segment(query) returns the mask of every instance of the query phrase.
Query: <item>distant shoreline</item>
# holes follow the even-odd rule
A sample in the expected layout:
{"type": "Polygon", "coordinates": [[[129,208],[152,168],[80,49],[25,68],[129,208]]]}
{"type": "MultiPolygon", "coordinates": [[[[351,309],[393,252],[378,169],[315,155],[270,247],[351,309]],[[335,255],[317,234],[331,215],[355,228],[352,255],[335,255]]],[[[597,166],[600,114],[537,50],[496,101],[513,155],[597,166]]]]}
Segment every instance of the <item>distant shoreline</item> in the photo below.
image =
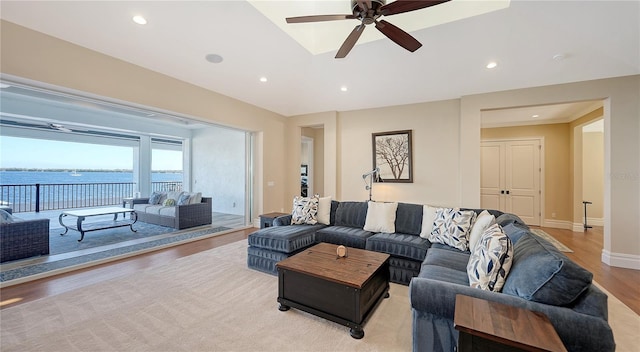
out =
{"type": "MultiPolygon", "coordinates": [[[[33,172],[94,172],[134,172],[130,169],[80,169],[58,168],[49,168],[51,169],[43,168],[0,168],[0,171],[10,171],[33,172]]],[[[152,173],[182,173],[182,170],[152,170],[152,173]]]]}

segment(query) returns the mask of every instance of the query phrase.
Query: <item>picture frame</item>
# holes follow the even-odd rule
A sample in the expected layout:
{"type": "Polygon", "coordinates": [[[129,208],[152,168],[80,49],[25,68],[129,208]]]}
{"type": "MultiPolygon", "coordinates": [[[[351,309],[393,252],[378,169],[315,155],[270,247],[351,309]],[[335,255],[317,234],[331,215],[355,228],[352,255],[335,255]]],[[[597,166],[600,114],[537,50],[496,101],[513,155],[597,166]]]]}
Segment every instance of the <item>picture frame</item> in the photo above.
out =
{"type": "MultiPolygon", "coordinates": [[[[379,176],[383,182],[400,183],[413,183],[412,146],[412,130],[389,131],[388,132],[372,133],[373,163],[373,169],[380,168],[379,176]]],[[[381,181],[376,178],[376,182],[381,181]]]]}

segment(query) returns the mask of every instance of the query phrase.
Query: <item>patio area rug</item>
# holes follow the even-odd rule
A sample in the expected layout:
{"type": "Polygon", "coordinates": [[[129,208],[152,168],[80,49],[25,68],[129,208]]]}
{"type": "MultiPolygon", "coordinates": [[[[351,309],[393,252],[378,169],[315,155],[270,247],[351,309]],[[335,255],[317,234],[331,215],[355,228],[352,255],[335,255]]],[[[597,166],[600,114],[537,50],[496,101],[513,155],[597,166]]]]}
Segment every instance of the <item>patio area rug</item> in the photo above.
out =
{"type": "Polygon", "coordinates": [[[49,243],[50,255],[53,255],[70,252],[114,244],[137,239],[142,239],[178,231],[174,228],[161,226],[142,222],[136,222],[132,227],[137,232],[132,232],[129,227],[123,227],[87,232],[82,242],[78,242],[80,235],[79,231],[69,230],[65,235],[61,236],[64,232],[64,228],[58,226],[50,228],[49,235],[49,243]]]}
{"type": "MultiPolygon", "coordinates": [[[[85,239],[81,242],[76,242],[80,235],[76,231],[71,231],[64,236],[60,236],[61,228],[54,228],[50,229],[50,235],[56,243],[57,251],[65,251],[76,245],[84,246],[83,250],[77,249],[59,254],[52,253],[48,256],[42,256],[0,264],[0,287],[11,285],[107,262],[179,244],[215,236],[225,233],[232,229],[225,227],[213,227],[209,225],[178,231],[172,228],[163,227],[144,223],[136,223],[133,228],[139,231],[133,234],[128,227],[124,227],[85,234],[85,239]],[[121,242],[115,243],[108,235],[112,230],[119,233],[113,237],[121,237],[121,242]],[[127,237],[127,241],[122,242],[122,236],[127,237]]],[[[50,244],[53,250],[54,244],[50,244]]]]}

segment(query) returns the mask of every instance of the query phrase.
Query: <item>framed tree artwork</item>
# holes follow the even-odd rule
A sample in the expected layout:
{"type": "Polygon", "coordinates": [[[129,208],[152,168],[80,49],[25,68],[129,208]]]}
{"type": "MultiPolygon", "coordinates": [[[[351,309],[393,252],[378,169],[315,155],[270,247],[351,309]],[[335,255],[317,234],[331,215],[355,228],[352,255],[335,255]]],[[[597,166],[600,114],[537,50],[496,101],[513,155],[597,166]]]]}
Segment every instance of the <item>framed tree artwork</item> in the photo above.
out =
{"type": "Polygon", "coordinates": [[[380,172],[379,175],[384,182],[413,183],[412,170],[412,130],[404,130],[402,131],[397,131],[377,133],[372,133],[373,155],[373,165],[374,169],[379,168],[380,172]]]}

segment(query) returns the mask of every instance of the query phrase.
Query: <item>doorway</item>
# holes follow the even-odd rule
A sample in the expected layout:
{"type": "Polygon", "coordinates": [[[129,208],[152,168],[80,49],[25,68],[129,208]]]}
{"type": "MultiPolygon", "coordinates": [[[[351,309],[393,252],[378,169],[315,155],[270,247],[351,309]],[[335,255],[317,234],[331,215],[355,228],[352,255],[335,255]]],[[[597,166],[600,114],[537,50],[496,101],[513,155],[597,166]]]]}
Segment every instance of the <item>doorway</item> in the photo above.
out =
{"type": "Polygon", "coordinates": [[[543,145],[543,140],[538,138],[530,139],[498,140],[486,140],[481,142],[481,207],[487,209],[495,209],[505,212],[516,214],[529,225],[540,226],[541,221],[542,187],[541,181],[542,170],[541,153],[543,145]]]}

